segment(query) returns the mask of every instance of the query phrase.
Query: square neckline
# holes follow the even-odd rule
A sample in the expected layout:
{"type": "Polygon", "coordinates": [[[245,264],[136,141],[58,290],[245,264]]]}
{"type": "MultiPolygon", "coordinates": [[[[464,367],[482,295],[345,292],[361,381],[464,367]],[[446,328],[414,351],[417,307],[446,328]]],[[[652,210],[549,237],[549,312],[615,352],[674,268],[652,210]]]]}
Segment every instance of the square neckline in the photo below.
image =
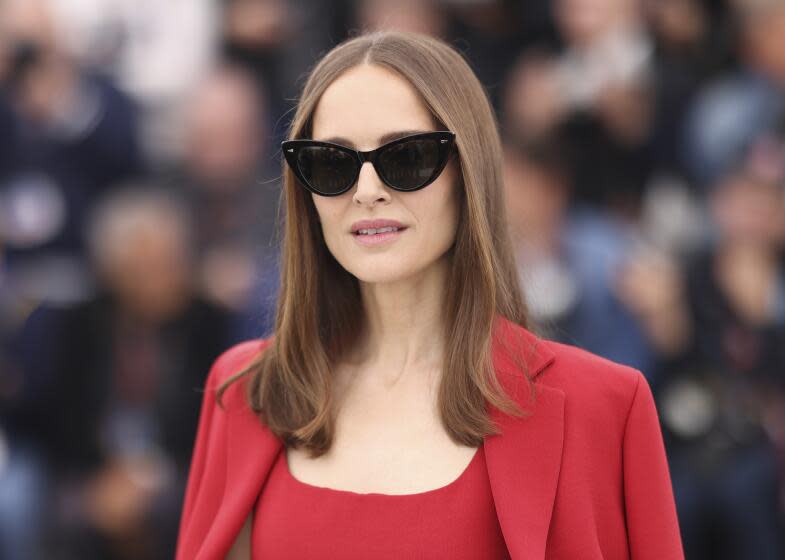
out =
{"type": "Polygon", "coordinates": [[[481,453],[484,453],[484,444],[481,444],[475,451],[470,461],[456,478],[444,485],[431,489],[419,492],[400,494],[391,494],[379,492],[359,492],[351,490],[314,485],[300,480],[293,475],[289,468],[288,459],[286,453],[286,446],[282,447],[279,458],[283,463],[283,470],[289,481],[301,487],[315,492],[330,493],[336,495],[340,494],[350,496],[362,498],[369,497],[381,497],[390,499],[426,497],[447,491],[458,485],[467,477],[469,472],[475,465],[479,461],[481,453]]]}

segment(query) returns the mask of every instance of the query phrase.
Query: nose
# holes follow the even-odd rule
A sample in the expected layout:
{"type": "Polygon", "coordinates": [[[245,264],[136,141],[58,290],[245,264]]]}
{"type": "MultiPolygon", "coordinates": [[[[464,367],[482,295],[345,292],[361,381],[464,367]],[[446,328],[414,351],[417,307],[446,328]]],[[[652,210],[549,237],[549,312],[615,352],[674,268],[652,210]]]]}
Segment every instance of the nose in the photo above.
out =
{"type": "Polygon", "coordinates": [[[379,202],[389,202],[390,198],[390,194],[386,186],[378,175],[371,162],[364,162],[361,168],[353,198],[354,202],[359,205],[368,205],[372,206],[379,202]]]}

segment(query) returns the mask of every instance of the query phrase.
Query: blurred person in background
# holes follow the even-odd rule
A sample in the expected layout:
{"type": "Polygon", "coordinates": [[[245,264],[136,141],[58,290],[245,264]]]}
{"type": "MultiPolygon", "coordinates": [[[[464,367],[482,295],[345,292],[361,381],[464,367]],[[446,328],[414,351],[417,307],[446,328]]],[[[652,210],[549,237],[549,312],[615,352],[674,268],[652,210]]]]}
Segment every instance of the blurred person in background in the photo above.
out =
{"type": "Polygon", "coordinates": [[[650,381],[654,384],[654,367],[652,351],[636,317],[615,293],[614,276],[635,245],[637,233],[587,205],[576,204],[572,199],[571,177],[558,139],[550,138],[533,143],[515,144],[507,142],[504,162],[507,206],[519,270],[533,320],[548,338],[576,345],[609,358],[645,371],[650,381]]]}
{"type": "Polygon", "coordinates": [[[560,127],[534,132],[530,130],[531,120],[526,112],[522,113],[522,101],[530,92],[532,67],[547,62],[530,53],[524,55],[510,70],[504,87],[501,127],[506,131],[505,182],[510,221],[520,271],[533,315],[549,337],[574,344],[645,371],[653,382],[652,353],[635,317],[615,294],[614,276],[641,234],[637,225],[574,196],[575,175],[580,172],[569,155],[569,132],[560,127]]]}
{"type": "Polygon", "coordinates": [[[707,195],[714,233],[710,244],[682,264],[662,254],[641,255],[631,260],[619,280],[619,291],[638,316],[660,354],[662,383],[659,398],[687,558],[738,559],[781,559],[785,554],[785,369],[785,136],[761,132],[721,173],[707,195]]]}
{"type": "Polygon", "coordinates": [[[168,193],[136,183],[115,190],[97,206],[89,232],[91,255],[100,288],[94,297],[78,305],[37,310],[27,322],[27,339],[21,342],[30,354],[46,348],[45,364],[29,358],[27,375],[44,381],[38,398],[53,487],[46,519],[50,530],[45,558],[172,558],[179,509],[199,411],[200,393],[207,367],[231,340],[229,312],[205,301],[196,289],[192,222],[185,205],[168,193]]]}
{"type": "MultiPolygon", "coordinates": [[[[0,275],[0,453],[0,558],[40,558],[43,527],[41,521],[47,509],[49,489],[41,441],[46,410],[38,406],[43,380],[23,368],[25,351],[15,347],[14,341],[31,310],[43,301],[73,302],[87,296],[92,286],[85,260],[81,223],[94,200],[114,181],[135,175],[141,167],[135,128],[135,110],[129,98],[106,81],[86,72],[75,60],[63,40],[61,24],[51,11],[51,3],[40,0],[1,0],[0,5],[0,245],[4,245],[0,275]]],[[[42,363],[52,357],[40,352],[30,358],[42,363]]]]}
{"type": "Polygon", "coordinates": [[[40,436],[42,431],[37,430],[38,411],[34,406],[37,386],[21,370],[12,342],[29,310],[24,299],[18,297],[8,282],[1,236],[0,239],[0,558],[12,560],[42,557],[39,546],[45,534],[41,523],[47,502],[47,474],[40,436]]]}
{"type": "Polygon", "coordinates": [[[459,0],[439,0],[438,4],[445,13],[447,24],[444,36],[461,49],[485,87],[495,109],[499,109],[506,74],[522,50],[540,44],[552,45],[556,44],[556,32],[552,22],[550,0],[528,0],[524,2],[512,2],[505,0],[486,0],[482,2],[467,2],[459,0]]]}
{"type": "Polygon", "coordinates": [[[222,57],[245,68],[256,78],[259,89],[267,96],[273,145],[277,145],[284,137],[283,118],[292,108],[291,100],[296,97],[303,76],[317,55],[345,37],[354,5],[354,0],[333,0],[326,2],[322,0],[220,0],[219,4],[221,11],[219,22],[220,41],[219,50],[222,57]]]}
{"type": "Polygon", "coordinates": [[[689,175],[690,169],[685,166],[683,129],[686,116],[695,97],[707,81],[714,79],[734,63],[733,28],[732,19],[722,7],[723,2],[716,0],[643,0],[644,11],[651,33],[655,48],[653,60],[653,86],[656,101],[652,151],[652,156],[659,171],[677,175],[682,180],[689,175]]]}
{"type": "Polygon", "coordinates": [[[183,100],[215,61],[219,35],[217,23],[220,14],[219,1],[209,0],[48,0],[61,28],[64,41],[78,62],[84,67],[111,80],[137,103],[140,144],[145,164],[155,169],[167,165],[180,156],[183,130],[183,100]]]}
{"type": "Polygon", "coordinates": [[[709,188],[728,172],[728,166],[734,165],[734,155],[752,141],[756,135],[785,114],[785,49],[782,44],[785,33],[785,2],[781,0],[732,0],[730,4],[736,25],[736,49],[739,65],[704,88],[694,101],[684,124],[684,164],[699,187],[709,188]]]}
{"type": "Polygon", "coordinates": [[[280,182],[269,177],[265,164],[269,148],[267,102],[254,81],[242,68],[232,65],[222,65],[210,72],[199,84],[186,103],[183,159],[171,180],[176,188],[183,188],[199,228],[194,232],[201,285],[204,293],[214,301],[231,309],[244,319],[238,326],[239,336],[245,337],[272,329],[273,305],[278,276],[277,257],[274,235],[277,203],[280,190],[280,182]]]}
{"type": "Polygon", "coordinates": [[[85,295],[89,280],[83,261],[84,242],[81,225],[91,204],[110,184],[138,174],[142,168],[136,131],[136,111],[130,99],[105,80],[83,71],[64,44],[60,27],[47,0],[1,0],[0,5],[0,73],[0,138],[3,142],[0,161],[0,233],[6,245],[9,282],[16,284],[23,296],[35,301],[43,299],[73,301],[85,295]]]}
{"type": "Polygon", "coordinates": [[[557,55],[540,48],[526,51],[518,63],[524,66],[517,74],[519,95],[509,107],[514,115],[513,123],[516,128],[507,131],[510,136],[530,139],[548,135],[557,130],[564,135],[567,155],[574,174],[574,198],[612,212],[622,219],[633,223],[639,218],[641,198],[651,170],[648,147],[651,136],[653,99],[651,87],[652,44],[638,0],[558,0],[553,3],[554,19],[564,46],[557,55]]]}
{"type": "Polygon", "coordinates": [[[378,30],[383,29],[422,32],[448,40],[463,52],[487,90],[494,108],[498,108],[502,91],[500,87],[508,70],[522,48],[544,41],[550,45],[554,42],[555,31],[549,17],[550,8],[547,0],[530,0],[525,3],[510,2],[502,0],[488,0],[481,2],[465,2],[458,0],[410,0],[399,2],[391,2],[384,0],[361,0],[354,3],[354,27],[366,30],[378,30]]]}

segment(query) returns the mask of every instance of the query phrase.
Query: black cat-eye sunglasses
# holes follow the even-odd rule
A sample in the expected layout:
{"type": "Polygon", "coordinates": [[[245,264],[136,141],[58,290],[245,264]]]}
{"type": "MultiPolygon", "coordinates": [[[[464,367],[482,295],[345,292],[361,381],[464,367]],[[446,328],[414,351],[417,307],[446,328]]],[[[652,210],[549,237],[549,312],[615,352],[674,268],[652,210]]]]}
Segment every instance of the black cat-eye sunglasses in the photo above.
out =
{"type": "Polygon", "coordinates": [[[408,192],[423,188],[436,180],[455,151],[455,133],[446,130],[414,134],[397,139],[369,151],[360,151],[335,143],[306,139],[284,141],[281,145],[285,159],[299,181],[309,191],[322,196],[337,196],[350,190],[357,180],[363,163],[367,161],[371,162],[382,181],[394,190],[408,192]]]}

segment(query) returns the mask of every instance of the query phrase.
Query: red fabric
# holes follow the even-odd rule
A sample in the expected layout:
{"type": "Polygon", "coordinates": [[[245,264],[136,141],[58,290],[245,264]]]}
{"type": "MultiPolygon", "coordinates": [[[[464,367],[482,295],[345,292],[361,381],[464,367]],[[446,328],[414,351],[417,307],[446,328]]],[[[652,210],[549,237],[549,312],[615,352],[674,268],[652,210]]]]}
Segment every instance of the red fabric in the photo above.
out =
{"type": "Polygon", "coordinates": [[[366,494],[320,487],[300,482],[290,474],[283,448],[274,464],[255,508],[252,535],[252,549],[254,558],[279,558],[313,560],[340,558],[346,560],[421,558],[449,558],[453,560],[503,560],[509,557],[496,515],[485,463],[483,450],[481,445],[470,463],[459,477],[448,485],[429,491],[406,495],[366,494]]]}
{"type": "MultiPolygon", "coordinates": [[[[489,413],[502,433],[485,438],[484,449],[488,477],[500,526],[512,560],[680,560],[684,559],[670,478],[656,409],[648,383],[640,371],[603,358],[573,346],[540,339],[529,331],[498,317],[494,332],[492,353],[496,375],[509,394],[529,413],[526,417],[509,416],[492,407],[489,413]],[[507,348],[517,348],[524,353],[523,363],[513,360],[507,348]],[[524,378],[523,367],[534,380],[535,396],[524,378]]],[[[177,560],[222,560],[251,512],[283,443],[262,424],[245,403],[244,380],[234,384],[224,394],[224,410],[215,405],[215,387],[271,344],[272,339],[249,341],[231,348],[217,359],[208,376],[179,533],[177,560]]]]}

